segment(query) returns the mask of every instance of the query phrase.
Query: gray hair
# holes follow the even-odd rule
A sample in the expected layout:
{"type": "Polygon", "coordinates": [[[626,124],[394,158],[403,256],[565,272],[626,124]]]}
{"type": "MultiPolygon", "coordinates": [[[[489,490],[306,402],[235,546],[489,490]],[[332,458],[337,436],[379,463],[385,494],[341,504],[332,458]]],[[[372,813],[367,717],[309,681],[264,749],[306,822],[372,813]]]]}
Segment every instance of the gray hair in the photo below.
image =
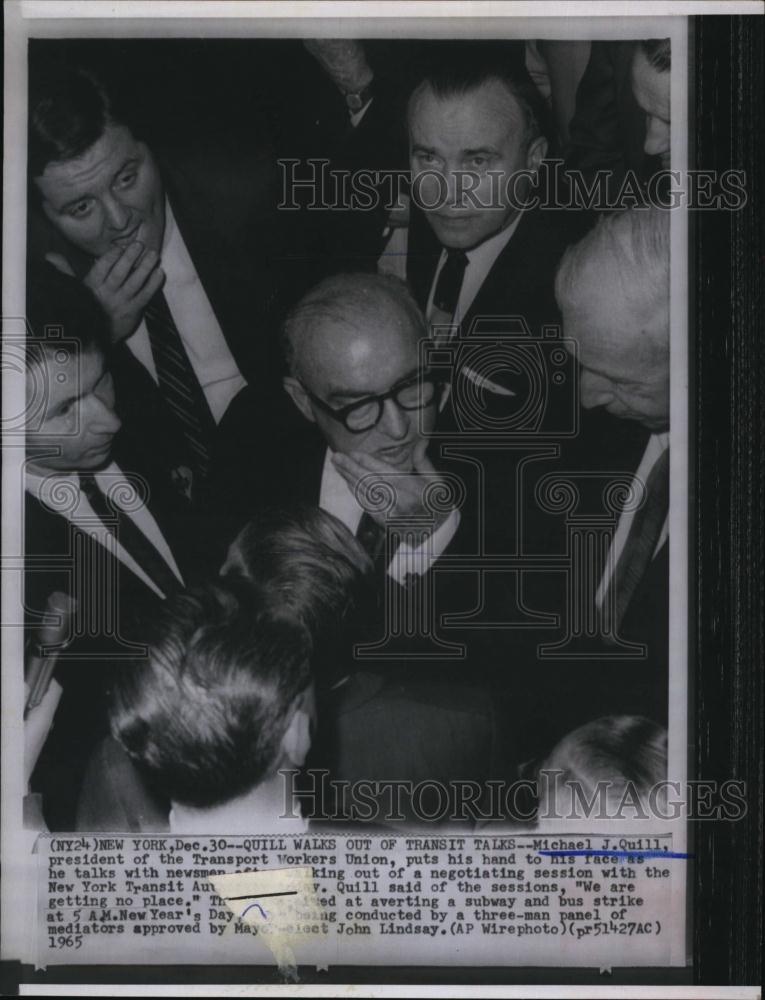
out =
{"type": "MultiPolygon", "coordinates": [[[[558,269],[555,284],[556,299],[561,308],[581,302],[583,279],[597,270],[599,283],[603,283],[611,278],[615,280],[626,307],[635,315],[653,319],[658,310],[669,309],[669,216],[667,211],[652,207],[647,209],[634,208],[603,217],[583,239],[566,250],[558,269]]],[[[668,327],[666,322],[658,332],[663,338],[668,327]]]]}

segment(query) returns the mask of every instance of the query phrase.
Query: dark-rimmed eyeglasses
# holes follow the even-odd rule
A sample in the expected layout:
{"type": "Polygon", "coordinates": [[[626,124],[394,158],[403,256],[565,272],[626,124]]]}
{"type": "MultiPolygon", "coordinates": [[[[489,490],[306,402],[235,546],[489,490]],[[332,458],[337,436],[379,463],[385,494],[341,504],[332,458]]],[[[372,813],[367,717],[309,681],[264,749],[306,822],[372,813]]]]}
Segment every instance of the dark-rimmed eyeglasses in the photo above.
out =
{"type": "Polygon", "coordinates": [[[308,397],[317,407],[342,424],[350,433],[363,433],[375,427],[382,417],[385,400],[392,399],[402,409],[406,411],[422,410],[436,402],[443,387],[443,382],[433,374],[426,372],[402,380],[385,393],[378,395],[370,395],[344,407],[334,408],[311,392],[302,382],[301,384],[308,397]]]}

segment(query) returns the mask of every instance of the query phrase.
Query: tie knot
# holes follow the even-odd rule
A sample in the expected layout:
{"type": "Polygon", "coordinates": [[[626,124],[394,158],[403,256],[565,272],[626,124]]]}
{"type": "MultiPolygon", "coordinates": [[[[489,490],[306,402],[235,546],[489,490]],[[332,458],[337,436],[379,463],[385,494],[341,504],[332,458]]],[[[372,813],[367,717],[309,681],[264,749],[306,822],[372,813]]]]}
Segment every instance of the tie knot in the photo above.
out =
{"type": "Polygon", "coordinates": [[[456,267],[458,266],[463,268],[467,265],[468,259],[466,252],[459,248],[447,248],[447,263],[456,267]]]}
{"type": "Polygon", "coordinates": [[[81,491],[89,498],[99,492],[99,488],[92,473],[87,473],[81,472],[78,475],[81,491]]]}

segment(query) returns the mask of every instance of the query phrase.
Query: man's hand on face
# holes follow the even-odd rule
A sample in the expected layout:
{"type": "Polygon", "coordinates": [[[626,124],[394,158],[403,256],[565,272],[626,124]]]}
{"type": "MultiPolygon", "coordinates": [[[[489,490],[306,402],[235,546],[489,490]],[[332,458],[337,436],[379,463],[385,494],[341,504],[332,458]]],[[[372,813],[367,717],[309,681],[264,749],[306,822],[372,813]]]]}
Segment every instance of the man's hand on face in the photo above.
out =
{"type": "Polygon", "coordinates": [[[447,489],[446,484],[426,455],[427,439],[423,439],[416,445],[412,455],[413,470],[406,472],[376,457],[362,452],[336,453],[332,458],[333,463],[361,504],[378,523],[383,526],[388,516],[407,516],[427,514],[434,516],[434,531],[448,518],[449,511],[435,510],[433,505],[426,502],[426,493],[437,488],[447,489]],[[381,481],[388,484],[395,498],[392,509],[374,510],[375,483],[381,481]],[[368,482],[357,492],[359,481],[368,476],[368,482]],[[371,500],[365,502],[367,493],[371,500]]]}
{"type": "Polygon", "coordinates": [[[132,334],[139,324],[149,302],[163,284],[165,276],[160,264],[160,257],[156,251],[146,249],[140,241],[134,241],[126,247],[114,246],[99,258],[85,277],[83,282],[93,293],[109,316],[113,343],[118,343],[132,334]]]}

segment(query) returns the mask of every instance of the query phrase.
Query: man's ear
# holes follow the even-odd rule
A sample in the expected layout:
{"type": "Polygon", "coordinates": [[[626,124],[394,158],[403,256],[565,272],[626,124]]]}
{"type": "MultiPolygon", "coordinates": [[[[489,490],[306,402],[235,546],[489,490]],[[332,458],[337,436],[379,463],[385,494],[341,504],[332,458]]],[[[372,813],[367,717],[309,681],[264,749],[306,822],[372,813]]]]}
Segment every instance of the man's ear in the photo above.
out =
{"type": "Polygon", "coordinates": [[[295,405],[305,418],[311,422],[315,422],[315,418],[310,400],[302,384],[293,376],[286,376],[283,380],[283,386],[295,405]]]}
{"type": "Polygon", "coordinates": [[[281,741],[281,757],[298,767],[303,765],[310,749],[312,740],[311,735],[313,720],[313,696],[311,687],[309,695],[308,691],[302,693],[295,699],[290,720],[281,741]]]}
{"type": "Polygon", "coordinates": [[[547,139],[543,136],[540,136],[529,145],[526,158],[526,169],[536,172],[539,168],[541,163],[547,155],[548,145],[547,139]]]}

